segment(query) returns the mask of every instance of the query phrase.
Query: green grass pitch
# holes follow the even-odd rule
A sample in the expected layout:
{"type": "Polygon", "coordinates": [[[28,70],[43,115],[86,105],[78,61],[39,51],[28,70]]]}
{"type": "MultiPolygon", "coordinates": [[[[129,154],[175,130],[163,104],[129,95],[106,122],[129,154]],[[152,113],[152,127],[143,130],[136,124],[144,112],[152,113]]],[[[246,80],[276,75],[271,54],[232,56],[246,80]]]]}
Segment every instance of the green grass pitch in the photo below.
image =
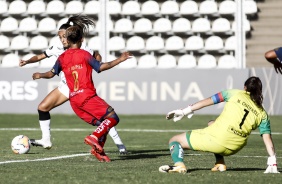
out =
{"type": "Polygon", "coordinates": [[[208,121],[217,117],[210,115],[194,115],[192,119],[185,118],[179,122],[167,121],[164,115],[120,115],[121,122],[116,127],[122,140],[130,153],[125,156],[120,156],[117,151],[117,148],[109,135],[104,149],[113,162],[107,163],[100,163],[89,153],[90,147],[84,144],[84,137],[89,134],[96,128],[85,123],[74,115],[65,115],[53,114],[51,126],[53,147],[49,151],[39,147],[32,147],[28,154],[17,155],[12,152],[10,146],[11,140],[17,135],[23,134],[31,138],[41,138],[41,133],[36,115],[2,114],[0,116],[0,183],[6,184],[11,183],[52,184],[68,184],[77,183],[82,184],[91,183],[104,184],[128,183],[133,184],[138,183],[142,184],[165,183],[179,184],[184,183],[254,183],[258,184],[277,183],[281,183],[282,179],[282,171],[281,167],[282,159],[282,127],[281,116],[271,116],[271,123],[273,135],[273,139],[276,147],[278,166],[281,174],[262,174],[266,168],[267,153],[261,138],[257,130],[250,137],[247,146],[234,156],[226,157],[227,171],[222,173],[209,171],[214,163],[214,158],[213,154],[209,153],[189,151],[185,150],[185,156],[184,160],[189,172],[186,174],[172,174],[160,173],[158,170],[159,166],[166,164],[172,164],[168,147],[168,141],[172,136],[188,130],[205,127],[208,121]]]}

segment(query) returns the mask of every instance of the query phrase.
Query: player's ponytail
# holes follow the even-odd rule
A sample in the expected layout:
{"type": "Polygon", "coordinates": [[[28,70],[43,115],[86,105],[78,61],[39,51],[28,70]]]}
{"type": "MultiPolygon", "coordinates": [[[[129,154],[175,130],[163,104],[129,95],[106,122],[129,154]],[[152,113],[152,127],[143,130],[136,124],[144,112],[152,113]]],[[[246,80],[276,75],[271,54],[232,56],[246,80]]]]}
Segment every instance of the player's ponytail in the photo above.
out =
{"type": "Polygon", "coordinates": [[[89,30],[89,27],[92,26],[93,26],[94,28],[95,24],[94,20],[93,20],[87,16],[85,15],[75,15],[71,17],[69,17],[68,21],[64,24],[61,25],[59,29],[59,30],[63,29],[67,30],[66,29],[72,26],[77,26],[83,31],[83,35],[87,35],[89,30]]]}
{"type": "Polygon", "coordinates": [[[261,81],[258,77],[254,77],[254,76],[249,78],[245,81],[245,85],[244,83],[247,92],[250,92],[250,97],[261,109],[262,107],[263,100],[262,89],[262,85],[261,81]]]}

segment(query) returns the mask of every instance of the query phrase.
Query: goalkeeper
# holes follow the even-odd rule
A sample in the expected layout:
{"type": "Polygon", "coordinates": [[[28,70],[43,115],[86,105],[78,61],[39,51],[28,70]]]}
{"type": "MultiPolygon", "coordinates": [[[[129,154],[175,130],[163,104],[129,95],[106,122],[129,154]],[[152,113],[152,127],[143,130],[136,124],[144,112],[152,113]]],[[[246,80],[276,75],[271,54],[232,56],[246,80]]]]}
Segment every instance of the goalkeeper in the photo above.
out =
{"type": "Polygon", "coordinates": [[[164,165],[159,168],[159,172],[178,173],[186,173],[187,171],[186,167],[183,162],[183,148],[198,151],[202,151],[214,153],[216,161],[214,166],[210,171],[226,171],[224,156],[229,156],[235,154],[243,148],[247,144],[247,140],[252,130],[254,130],[258,127],[267,151],[269,155],[267,163],[268,167],[264,173],[278,173],[275,150],[271,135],[270,122],[267,114],[262,105],[263,100],[261,80],[257,77],[250,77],[245,81],[244,90],[233,89],[220,92],[212,96],[180,110],[175,110],[168,113],[166,117],[168,120],[173,119],[174,122],[181,120],[185,116],[191,118],[194,112],[202,108],[222,102],[226,102],[223,111],[215,121],[210,121],[208,124],[209,126],[203,129],[199,129],[177,135],[173,137],[169,140],[169,147],[174,166],[164,165]]]}

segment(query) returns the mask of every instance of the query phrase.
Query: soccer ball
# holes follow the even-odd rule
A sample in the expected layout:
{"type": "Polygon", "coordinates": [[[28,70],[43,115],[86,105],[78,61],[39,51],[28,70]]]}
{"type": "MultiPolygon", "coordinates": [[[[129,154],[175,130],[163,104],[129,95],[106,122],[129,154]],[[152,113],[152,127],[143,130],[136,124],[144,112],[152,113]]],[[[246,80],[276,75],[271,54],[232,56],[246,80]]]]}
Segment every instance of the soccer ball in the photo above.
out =
{"type": "Polygon", "coordinates": [[[17,136],[13,139],[11,143],[11,147],[12,151],[16,154],[25,154],[29,152],[30,148],[30,141],[28,137],[24,135],[19,135],[17,136]]]}

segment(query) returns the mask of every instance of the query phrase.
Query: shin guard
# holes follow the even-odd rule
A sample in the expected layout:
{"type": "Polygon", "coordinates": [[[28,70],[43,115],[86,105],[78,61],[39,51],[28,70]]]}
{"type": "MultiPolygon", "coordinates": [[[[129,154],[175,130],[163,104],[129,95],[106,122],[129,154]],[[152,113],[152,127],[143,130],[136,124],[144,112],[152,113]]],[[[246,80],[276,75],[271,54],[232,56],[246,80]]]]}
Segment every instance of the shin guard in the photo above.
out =
{"type": "Polygon", "coordinates": [[[169,147],[172,159],[174,163],[181,162],[183,162],[183,158],[184,152],[181,146],[178,142],[174,141],[175,142],[171,142],[169,145],[169,147]]]}
{"type": "Polygon", "coordinates": [[[106,135],[110,129],[118,123],[118,121],[116,119],[112,118],[107,118],[109,119],[105,119],[97,128],[92,134],[98,138],[99,139],[104,135],[106,135]]]}

